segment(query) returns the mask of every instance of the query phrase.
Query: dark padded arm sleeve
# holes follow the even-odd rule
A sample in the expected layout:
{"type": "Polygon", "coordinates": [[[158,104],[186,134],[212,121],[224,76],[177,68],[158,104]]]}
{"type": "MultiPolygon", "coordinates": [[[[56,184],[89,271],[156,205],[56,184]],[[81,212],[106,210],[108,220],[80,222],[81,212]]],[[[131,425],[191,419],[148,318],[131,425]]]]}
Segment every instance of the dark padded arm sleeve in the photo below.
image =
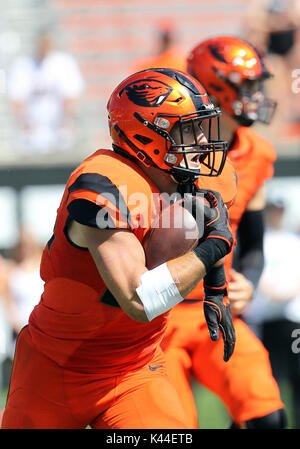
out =
{"type": "Polygon", "coordinates": [[[234,258],[234,268],[245,276],[253,285],[255,290],[257,286],[264,267],[263,242],[264,230],[263,210],[259,210],[255,211],[246,211],[243,216],[238,229],[238,240],[237,251],[234,258]]]}

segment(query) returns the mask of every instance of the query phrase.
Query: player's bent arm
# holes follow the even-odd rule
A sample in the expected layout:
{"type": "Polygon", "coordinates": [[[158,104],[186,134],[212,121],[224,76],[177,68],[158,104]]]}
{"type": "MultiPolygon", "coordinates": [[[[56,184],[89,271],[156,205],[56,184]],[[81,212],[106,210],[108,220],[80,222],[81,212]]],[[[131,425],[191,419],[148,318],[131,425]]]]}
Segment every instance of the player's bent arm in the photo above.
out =
{"type": "Polygon", "coordinates": [[[191,252],[148,271],[145,265],[145,256],[143,248],[139,241],[132,232],[124,230],[101,230],[76,223],[77,237],[79,231],[81,246],[87,247],[105,284],[117,301],[124,312],[134,320],[142,322],[147,322],[160,314],[165,312],[179,302],[193,289],[206,273],[204,265],[198,257],[191,252]]]}
{"type": "Polygon", "coordinates": [[[141,275],[147,270],[145,266],[145,255],[142,246],[132,232],[125,230],[111,230],[107,229],[103,230],[82,225],[76,223],[76,230],[80,237],[82,244],[87,247],[105,284],[117,301],[123,311],[133,319],[143,322],[148,321],[142,304],[136,293],[141,275]]]}
{"type": "Polygon", "coordinates": [[[206,275],[206,271],[205,266],[201,260],[196,256],[194,252],[188,252],[188,253],[175,259],[168,261],[167,264],[169,270],[175,282],[177,287],[180,294],[183,298],[187,296],[197,285],[200,281],[206,275]]]}

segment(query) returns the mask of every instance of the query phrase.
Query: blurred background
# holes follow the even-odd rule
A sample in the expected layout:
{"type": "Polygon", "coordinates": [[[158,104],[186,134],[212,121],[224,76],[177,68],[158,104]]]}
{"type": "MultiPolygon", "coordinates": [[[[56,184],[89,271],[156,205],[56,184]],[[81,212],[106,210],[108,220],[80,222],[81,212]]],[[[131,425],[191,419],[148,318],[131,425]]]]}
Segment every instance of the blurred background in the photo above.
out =
{"type": "MultiPolygon", "coordinates": [[[[295,235],[300,234],[300,31],[300,2],[291,0],[166,0],[162,2],[157,0],[11,0],[2,6],[0,20],[0,286],[0,382],[2,389],[1,404],[3,408],[7,388],[15,336],[39,297],[41,286],[38,274],[38,268],[41,249],[51,235],[56,213],[64,186],[71,172],[81,160],[100,148],[110,148],[106,111],[106,103],[113,89],[126,76],[151,64],[152,58],[160,58],[162,65],[167,61],[183,69],[186,55],[199,41],[213,35],[224,33],[235,34],[248,39],[266,54],[275,75],[269,84],[270,96],[279,102],[273,122],[269,127],[257,126],[257,130],[274,144],[277,154],[274,178],[267,183],[267,196],[270,201],[284,201],[285,211],[283,226],[295,235]]],[[[194,386],[199,410],[199,425],[203,428],[226,428],[230,421],[222,405],[200,386],[194,386]]],[[[284,396],[290,404],[292,395],[288,380],[281,385],[284,396]]],[[[290,416],[290,427],[295,426],[292,410],[290,416]]]]}

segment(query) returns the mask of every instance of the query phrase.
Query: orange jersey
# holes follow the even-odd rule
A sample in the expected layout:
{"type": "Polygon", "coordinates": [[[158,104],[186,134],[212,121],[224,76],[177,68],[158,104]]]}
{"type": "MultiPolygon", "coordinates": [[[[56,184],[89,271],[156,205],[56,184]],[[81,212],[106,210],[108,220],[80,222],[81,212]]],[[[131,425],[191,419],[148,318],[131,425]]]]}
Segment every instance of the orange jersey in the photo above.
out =
{"type": "MultiPolygon", "coordinates": [[[[77,246],[69,240],[67,230],[68,224],[73,219],[84,225],[97,227],[97,219],[103,217],[116,228],[131,230],[141,243],[151,225],[151,220],[160,210],[159,190],[134,163],[109,150],[99,150],[84,161],[71,175],[66,186],[61,203],[58,209],[54,233],[44,250],[41,263],[41,276],[45,283],[44,291],[39,303],[34,309],[29,320],[29,330],[34,345],[47,356],[63,367],[86,372],[106,372],[113,374],[125,370],[138,368],[150,360],[163,335],[167,322],[168,313],[159,316],[149,323],[142,323],[134,321],[123,312],[116,301],[107,289],[88,250],[77,246]]],[[[234,170],[231,163],[227,161],[223,173],[216,179],[217,184],[222,183],[230,175],[235,186],[234,170]]],[[[203,182],[207,185],[210,178],[205,177],[203,182]]]]}
{"type": "Polygon", "coordinates": [[[234,204],[230,210],[230,216],[233,229],[236,231],[243,215],[249,202],[259,188],[264,184],[266,180],[272,178],[274,171],[273,165],[276,159],[276,154],[273,145],[256,133],[253,129],[246,127],[240,127],[236,132],[235,141],[228,155],[233,164],[237,174],[238,182],[238,189],[236,198],[234,204]]]}
{"type": "MultiPolygon", "coordinates": [[[[265,182],[265,181],[273,176],[273,164],[276,159],[276,155],[273,145],[267,141],[250,128],[246,127],[240,127],[236,132],[236,136],[234,144],[229,153],[229,157],[233,165],[237,179],[237,191],[233,189],[232,178],[232,173],[228,172],[222,172],[223,177],[209,178],[207,179],[199,177],[199,181],[213,190],[219,191],[228,207],[234,236],[236,236],[239,223],[246,209],[248,203],[255,193],[265,182]]],[[[203,285],[202,280],[198,285],[187,297],[187,299],[202,299],[204,294],[203,285]]],[[[225,267],[228,274],[232,264],[233,251],[225,258],[225,267]]]]}
{"type": "Polygon", "coordinates": [[[141,323],[133,320],[123,312],[107,289],[88,250],[77,247],[69,240],[66,230],[71,218],[90,226],[97,226],[96,217],[97,209],[100,215],[104,210],[107,220],[113,221],[116,228],[132,230],[141,243],[150,226],[151,218],[157,211],[150,211],[148,207],[156,208],[157,204],[151,200],[154,193],[159,193],[157,188],[135,164],[109,150],[99,150],[84,161],[71,175],[67,184],[58,210],[54,233],[44,250],[41,263],[41,276],[45,283],[44,291],[40,301],[31,314],[29,321],[29,330],[34,345],[42,352],[61,366],[85,372],[97,372],[113,374],[129,369],[135,369],[147,363],[152,357],[162,337],[166,324],[167,314],[162,315],[147,323],[141,323]],[[137,192],[149,201],[141,201],[133,195],[137,192]],[[139,226],[142,220],[144,226],[139,226]]]}
{"type": "MultiPolygon", "coordinates": [[[[248,127],[241,127],[237,129],[234,143],[228,155],[233,164],[237,174],[237,194],[234,203],[229,211],[233,232],[235,236],[239,225],[239,224],[249,202],[259,188],[264,185],[267,179],[272,178],[274,171],[274,163],[276,159],[276,155],[275,150],[272,144],[259,135],[252,129],[248,127]]],[[[231,267],[233,251],[225,258],[225,266],[229,273],[231,267]]]]}
{"type": "MultiPolygon", "coordinates": [[[[219,192],[222,196],[224,202],[230,210],[235,200],[237,192],[237,178],[235,170],[231,162],[227,157],[227,159],[222,172],[219,176],[215,177],[201,176],[198,179],[196,183],[199,189],[208,189],[219,192]]],[[[203,280],[186,296],[186,300],[202,299],[204,295],[203,280]]]]}

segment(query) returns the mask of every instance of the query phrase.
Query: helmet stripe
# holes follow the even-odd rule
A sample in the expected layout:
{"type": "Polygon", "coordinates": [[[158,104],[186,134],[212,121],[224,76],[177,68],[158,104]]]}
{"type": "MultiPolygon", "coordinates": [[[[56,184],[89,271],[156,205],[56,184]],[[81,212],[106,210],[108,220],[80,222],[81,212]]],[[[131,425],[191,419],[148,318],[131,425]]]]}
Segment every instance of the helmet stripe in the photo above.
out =
{"type": "Polygon", "coordinates": [[[192,82],[190,78],[188,78],[182,73],[174,70],[159,68],[154,68],[156,69],[151,69],[152,71],[162,73],[176,80],[177,81],[190,91],[190,95],[196,110],[202,109],[201,108],[204,103],[203,100],[203,96],[204,97],[208,98],[206,92],[202,93],[201,93],[196,85],[192,82]]]}

